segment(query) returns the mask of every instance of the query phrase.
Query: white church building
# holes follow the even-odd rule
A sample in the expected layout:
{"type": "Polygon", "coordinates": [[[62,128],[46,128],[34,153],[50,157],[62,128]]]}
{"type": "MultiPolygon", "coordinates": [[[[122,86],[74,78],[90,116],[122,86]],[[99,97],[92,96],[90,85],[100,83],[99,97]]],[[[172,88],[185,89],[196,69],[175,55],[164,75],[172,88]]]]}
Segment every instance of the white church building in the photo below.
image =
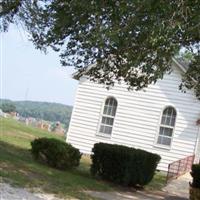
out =
{"type": "Polygon", "coordinates": [[[129,91],[126,84],[117,84],[108,90],[102,85],[90,81],[85,77],[80,78],[70,124],[67,136],[67,141],[77,148],[83,153],[90,154],[94,144],[100,142],[124,145],[145,150],[151,152],[159,154],[162,157],[157,169],[167,171],[168,164],[191,155],[195,155],[198,161],[200,154],[200,127],[196,124],[200,116],[200,102],[191,90],[184,93],[179,90],[179,86],[181,82],[182,75],[186,70],[185,66],[179,63],[177,60],[173,59],[172,67],[173,71],[169,74],[165,74],[163,79],[143,90],[139,91],[129,91]]]}

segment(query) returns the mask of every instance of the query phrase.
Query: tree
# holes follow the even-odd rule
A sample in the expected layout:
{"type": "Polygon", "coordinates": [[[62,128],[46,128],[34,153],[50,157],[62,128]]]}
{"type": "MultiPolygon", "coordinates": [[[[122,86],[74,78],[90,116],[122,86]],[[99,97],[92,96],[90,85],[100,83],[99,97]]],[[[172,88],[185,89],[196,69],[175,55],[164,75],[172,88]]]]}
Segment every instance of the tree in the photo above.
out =
{"type": "Polygon", "coordinates": [[[6,30],[7,26],[10,22],[22,22],[24,26],[31,35],[31,39],[37,48],[45,51],[49,46],[60,53],[61,61],[62,65],[70,65],[75,66],[78,71],[77,76],[79,77],[85,74],[89,76],[91,80],[111,86],[117,81],[125,81],[130,89],[140,89],[147,86],[151,83],[155,83],[158,79],[162,78],[165,72],[170,70],[172,59],[181,49],[185,49],[193,55],[193,59],[188,70],[183,79],[182,87],[186,87],[195,91],[198,98],[200,99],[200,91],[199,87],[200,79],[200,75],[199,71],[200,65],[199,59],[200,55],[200,0],[173,0],[169,1],[159,0],[122,0],[118,1],[114,0],[104,1],[86,0],[82,1],[78,0],[53,0],[49,1],[45,0],[41,0],[35,1],[31,0],[23,1],[17,0],[18,4],[13,5],[11,0],[6,0],[2,7],[5,11],[2,15],[3,20],[2,30],[6,30]],[[95,67],[87,68],[86,66],[96,63],[95,67]]]}
{"type": "Polygon", "coordinates": [[[180,86],[181,89],[186,88],[190,89],[194,89],[195,93],[196,91],[196,95],[200,100],[200,64],[199,66],[200,60],[200,56],[197,56],[192,63],[191,63],[189,68],[183,77],[183,82],[180,86]]]}
{"type": "Polygon", "coordinates": [[[22,0],[14,0],[16,1],[10,0],[2,0],[0,3],[0,15],[1,19],[0,30],[3,31],[7,30],[9,24],[14,22],[15,21],[14,19],[17,14],[18,14],[20,9],[23,2],[22,0]]]}
{"type": "Polygon", "coordinates": [[[5,103],[1,105],[1,107],[2,111],[8,113],[15,112],[16,110],[16,108],[14,104],[10,103],[5,103]]]}

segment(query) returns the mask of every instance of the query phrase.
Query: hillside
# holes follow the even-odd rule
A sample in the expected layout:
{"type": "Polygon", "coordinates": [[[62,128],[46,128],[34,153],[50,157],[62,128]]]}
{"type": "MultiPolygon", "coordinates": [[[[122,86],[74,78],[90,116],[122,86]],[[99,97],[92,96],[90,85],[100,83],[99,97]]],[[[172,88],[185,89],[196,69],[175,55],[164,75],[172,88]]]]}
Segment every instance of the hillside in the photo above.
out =
{"type": "Polygon", "coordinates": [[[94,199],[87,196],[83,191],[86,190],[107,190],[111,187],[109,185],[101,181],[92,178],[89,172],[90,164],[90,159],[86,157],[82,157],[79,167],[75,169],[71,170],[59,170],[49,167],[46,165],[36,162],[31,155],[30,149],[31,147],[31,142],[36,138],[42,137],[55,138],[60,140],[64,140],[64,137],[36,128],[31,127],[24,124],[16,121],[12,119],[4,118],[0,118],[0,128],[1,132],[0,149],[0,180],[3,182],[7,182],[16,186],[24,188],[36,189],[38,193],[38,187],[41,192],[53,193],[65,199],[81,199],[83,200],[94,199]]]}
{"type": "MultiPolygon", "coordinates": [[[[64,140],[64,137],[36,128],[32,127],[8,118],[0,118],[0,128],[1,132],[0,149],[0,180],[3,182],[7,182],[13,185],[25,188],[30,188],[33,192],[35,188],[38,193],[38,188],[44,192],[55,194],[65,199],[71,199],[92,200],[93,198],[87,195],[84,191],[90,190],[91,191],[99,191],[118,190],[120,193],[120,188],[110,184],[109,182],[105,182],[99,179],[95,179],[90,173],[91,159],[87,156],[82,156],[79,167],[72,170],[59,170],[49,167],[46,165],[36,162],[31,155],[30,149],[31,147],[31,142],[36,138],[42,137],[55,138],[60,140],[64,140]]],[[[161,173],[156,173],[153,180],[146,188],[148,190],[160,190],[166,183],[166,177],[161,173]]]]}
{"type": "Polygon", "coordinates": [[[14,101],[8,100],[2,99],[4,100],[0,100],[1,102],[0,109],[3,103],[11,103],[15,105],[16,109],[16,110],[21,116],[26,117],[32,117],[54,122],[59,121],[64,124],[65,124],[67,128],[70,120],[72,110],[72,106],[69,106],[57,103],[42,102],[30,101],[14,101]]]}

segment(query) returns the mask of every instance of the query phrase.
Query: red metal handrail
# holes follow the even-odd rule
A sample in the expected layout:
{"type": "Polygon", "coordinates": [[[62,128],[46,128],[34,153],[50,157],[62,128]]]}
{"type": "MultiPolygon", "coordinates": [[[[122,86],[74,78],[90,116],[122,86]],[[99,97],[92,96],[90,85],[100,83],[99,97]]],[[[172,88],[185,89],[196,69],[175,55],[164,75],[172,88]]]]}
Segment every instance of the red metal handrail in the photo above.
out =
{"type": "Polygon", "coordinates": [[[191,155],[177,161],[175,161],[171,163],[168,165],[167,182],[171,179],[177,178],[178,177],[182,175],[191,170],[191,167],[194,161],[195,156],[193,155],[191,155]]]}

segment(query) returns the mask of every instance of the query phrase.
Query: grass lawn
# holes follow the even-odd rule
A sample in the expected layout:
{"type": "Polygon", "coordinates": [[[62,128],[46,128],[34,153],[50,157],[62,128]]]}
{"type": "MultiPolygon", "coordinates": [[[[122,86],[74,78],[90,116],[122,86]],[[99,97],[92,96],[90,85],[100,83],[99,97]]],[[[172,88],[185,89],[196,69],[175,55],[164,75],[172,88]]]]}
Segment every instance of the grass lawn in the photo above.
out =
{"type": "MultiPolygon", "coordinates": [[[[86,157],[82,157],[80,165],[77,169],[66,171],[60,171],[38,163],[33,159],[30,153],[30,143],[34,138],[41,137],[49,137],[64,140],[64,138],[60,136],[43,131],[43,130],[30,127],[15,121],[11,119],[4,119],[0,118],[0,175],[4,181],[8,181],[12,184],[23,187],[33,188],[37,187],[44,191],[57,194],[58,196],[67,198],[72,197],[80,199],[92,199],[85,194],[82,190],[88,190],[105,191],[117,189],[106,182],[101,181],[95,179],[91,177],[89,172],[90,164],[90,159],[86,157]]],[[[163,176],[159,174],[156,174],[153,181],[147,186],[147,189],[158,189],[164,186],[165,180],[163,176]]]]}

